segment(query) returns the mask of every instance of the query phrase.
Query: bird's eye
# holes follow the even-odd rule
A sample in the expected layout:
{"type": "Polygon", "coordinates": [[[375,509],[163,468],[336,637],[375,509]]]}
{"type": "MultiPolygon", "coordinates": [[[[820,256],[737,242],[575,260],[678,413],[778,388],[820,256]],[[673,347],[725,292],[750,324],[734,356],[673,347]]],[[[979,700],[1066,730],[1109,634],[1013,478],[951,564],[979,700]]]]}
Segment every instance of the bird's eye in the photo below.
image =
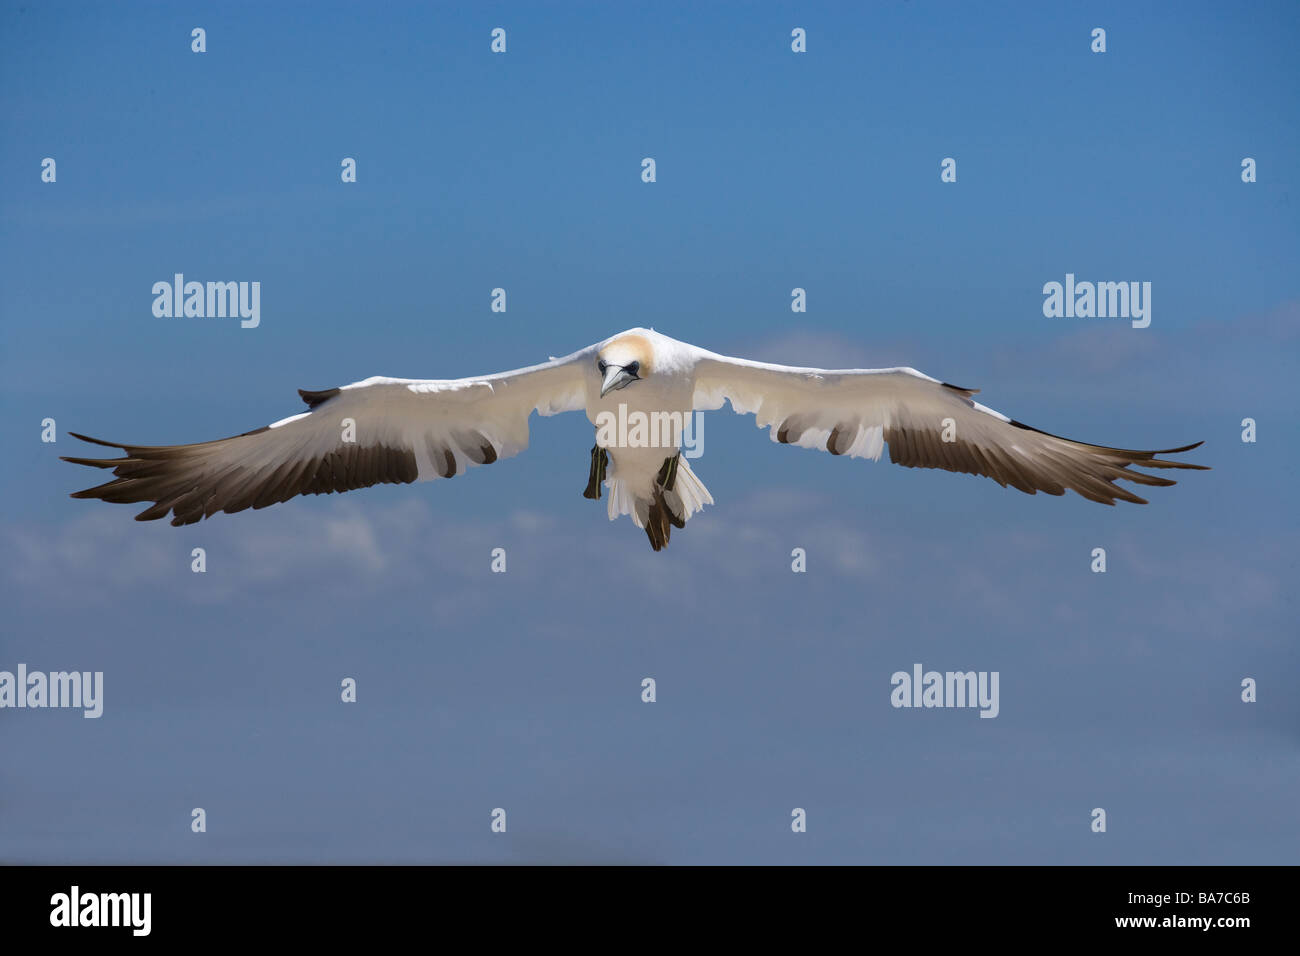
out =
{"type": "Polygon", "coordinates": [[[598,368],[599,372],[603,374],[606,370],[606,365],[605,361],[601,360],[598,363],[598,368]]]}
{"type": "Polygon", "coordinates": [[[625,370],[634,377],[638,375],[639,369],[639,362],[634,361],[625,367],[625,370]]]}

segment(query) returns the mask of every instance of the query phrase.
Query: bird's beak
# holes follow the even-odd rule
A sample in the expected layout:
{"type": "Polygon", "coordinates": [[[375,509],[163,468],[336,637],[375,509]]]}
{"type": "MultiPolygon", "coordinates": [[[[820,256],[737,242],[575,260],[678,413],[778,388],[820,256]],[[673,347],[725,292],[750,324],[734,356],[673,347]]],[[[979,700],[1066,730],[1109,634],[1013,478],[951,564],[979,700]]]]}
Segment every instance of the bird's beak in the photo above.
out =
{"type": "Polygon", "coordinates": [[[623,367],[611,364],[607,367],[600,394],[602,398],[609,392],[625,387],[633,381],[637,380],[637,376],[630,373],[623,367]]]}

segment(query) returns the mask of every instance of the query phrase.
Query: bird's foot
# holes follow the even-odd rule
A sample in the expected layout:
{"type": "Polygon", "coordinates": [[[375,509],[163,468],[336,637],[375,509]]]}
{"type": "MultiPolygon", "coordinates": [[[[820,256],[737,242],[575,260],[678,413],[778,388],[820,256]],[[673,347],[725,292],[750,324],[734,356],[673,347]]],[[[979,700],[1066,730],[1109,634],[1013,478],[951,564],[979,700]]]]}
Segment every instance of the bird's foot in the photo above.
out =
{"type": "Polygon", "coordinates": [[[670,491],[674,490],[680,454],[680,451],[676,456],[664,460],[663,465],[660,470],[657,477],[657,483],[660,488],[665,491],[670,491]]]}
{"type": "Polygon", "coordinates": [[[588,483],[583,493],[584,498],[596,500],[601,499],[601,487],[605,479],[608,462],[608,454],[606,450],[595,444],[591,452],[591,459],[588,483]]]}

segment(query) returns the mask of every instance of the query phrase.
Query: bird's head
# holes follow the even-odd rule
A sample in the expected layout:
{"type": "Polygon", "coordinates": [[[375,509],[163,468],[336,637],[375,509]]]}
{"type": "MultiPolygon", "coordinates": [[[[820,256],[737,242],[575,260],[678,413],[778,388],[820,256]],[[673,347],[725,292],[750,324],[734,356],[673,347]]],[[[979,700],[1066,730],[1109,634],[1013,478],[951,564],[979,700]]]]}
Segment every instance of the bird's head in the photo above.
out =
{"type": "Polygon", "coordinates": [[[601,398],[612,391],[624,388],[635,382],[644,380],[651,374],[653,367],[653,346],[646,337],[636,334],[625,334],[610,341],[597,352],[596,369],[602,378],[601,398]]]}

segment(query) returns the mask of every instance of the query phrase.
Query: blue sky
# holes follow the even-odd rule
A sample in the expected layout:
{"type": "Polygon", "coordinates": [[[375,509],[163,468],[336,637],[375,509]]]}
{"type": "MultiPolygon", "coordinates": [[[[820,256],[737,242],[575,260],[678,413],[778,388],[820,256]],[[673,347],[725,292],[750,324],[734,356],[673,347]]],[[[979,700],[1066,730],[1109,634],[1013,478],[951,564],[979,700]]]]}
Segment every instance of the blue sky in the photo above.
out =
{"type": "Polygon", "coordinates": [[[0,477],[0,668],[103,670],[105,714],[0,710],[0,859],[29,861],[879,863],[1295,863],[1297,856],[1296,448],[1300,113],[1300,17],[1294,4],[906,4],[473,4],[365,5],[7,4],[0,13],[0,423],[10,462],[0,477]],[[1206,442],[1190,459],[1211,466],[1135,507],[1021,494],[986,480],[776,448],[747,418],[710,412],[699,473],[718,501],[657,555],[633,525],[582,499],[591,426],[579,415],[534,421],[528,453],[454,481],[307,499],[183,528],[133,522],[131,509],[67,498],[95,477],[56,458],[81,452],[67,430],[144,444],[199,441],[245,431],[301,410],[295,391],[384,376],[457,377],[532,364],[640,324],[718,351],[793,364],[916,367],[1048,432],[1131,448],[1206,442]],[[924,667],[1001,673],[1001,714],[891,708],[891,673],[924,667]],[[179,271],[194,279],[260,281],[262,323],[153,317],[151,286],[179,271]],[[1079,279],[1152,282],[1152,323],[1043,317],[1043,283],[1079,279]],[[507,548],[508,573],[488,573],[492,548],[507,548]],[[791,548],[807,548],[808,573],[790,573],[791,548]],[[492,808],[507,808],[508,833],[489,832],[492,808]],[[1092,548],[1107,548],[1108,573],[1090,573],[1092,548]],[[339,702],[342,677],[358,680],[357,703],[339,702]],[[808,833],[790,832],[791,808],[808,810],[808,833]],[[207,810],[208,833],[190,832],[190,808],[207,810]],[[358,182],[340,183],[341,158],[357,159],[358,182]],[[191,548],[207,549],[208,572],[190,573],[191,548]],[[808,53],[790,52],[792,28],[807,29],[808,53]],[[1258,680],[1258,703],[1240,701],[1242,678],[1258,680]],[[957,183],[940,183],[942,158],[957,159],[957,183]],[[1090,52],[1090,30],[1107,29],[1107,53],[1090,52]],[[793,287],[807,289],[808,312],[790,312],[793,287]],[[1090,832],[1092,808],[1107,809],[1107,833],[1090,832]],[[488,310],[496,286],[507,288],[508,312],[488,310]],[[192,28],[207,30],[207,53],[190,52],[192,28]],[[507,53],[488,50],[496,26],[507,29],[507,53]],[[39,441],[44,418],[57,420],[58,443],[39,441]],[[1256,159],[1258,182],[1241,182],[1242,157],[1256,159]],[[658,681],[657,703],[639,700],[645,676],[658,681]],[[57,183],[40,181],[42,158],[57,160],[57,183]],[[1257,419],[1258,442],[1240,441],[1244,417],[1257,419]],[[645,156],[656,158],[657,182],[640,181],[645,156]]]}

